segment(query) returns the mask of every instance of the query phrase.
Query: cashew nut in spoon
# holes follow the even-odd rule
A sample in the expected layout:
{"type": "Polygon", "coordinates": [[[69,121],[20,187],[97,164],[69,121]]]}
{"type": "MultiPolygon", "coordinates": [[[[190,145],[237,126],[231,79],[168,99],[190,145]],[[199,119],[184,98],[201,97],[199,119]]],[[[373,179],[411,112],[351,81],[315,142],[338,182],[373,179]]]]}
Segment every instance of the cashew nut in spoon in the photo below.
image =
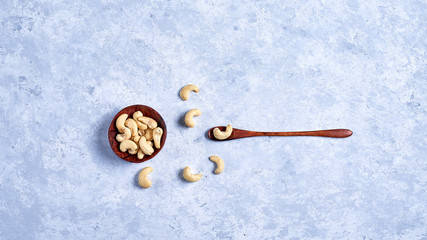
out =
{"type": "Polygon", "coordinates": [[[214,172],[216,174],[220,174],[224,169],[224,161],[218,156],[213,155],[209,157],[210,160],[216,164],[216,168],[214,172]]]}
{"type": "Polygon", "coordinates": [[[185,116],[185,123],[188,127],[192,127],[191,128],[195,126],[195,123],[193,119],[194,116],[198,116],[201,115],[201,111],[198,109],[193,109],[189,111],[188,111],[185,116]]]}
{"type": "Polygon", "coordinates": [[[182,100],[184,101],[188,100],[189,97],[189,93],[192,91],[197,93],[199,92],[199,88],[196,85],[190,84],[188,85],[187,85],[181,88],[179,95],[182,100]]]}
{"type": "Polygon", "coordinates": [[[192,174],[191,172],[191,168],[188,166],[186,166],[183,171],[183,177],[186,181],[190,182],[194,182],[198,181],[202,178],[202,174],[201,173],[197,174],[192,174]]]}
{"type": "Polygon", "coordinates": [[[152,141],[148,141],[147,139],[147,144],[152,147],[154,146],[152,145],[154,145],[152,141]]]}
{"type": "Polygon", "coordinates": [[[154,144],[157,149],[161,148],[160,147],[161,138],[163,133],[163,129],[162,129],[159,127],[158,127],[153,130],[153,136],[154,144]]]}
{"type": "Polygon", "coordinates": [[[151,187],[152,183],[151,180],[148,179],[148,174],[150,174],[153,170],[153,168],[149,167],[145,167],[145,168],[141,170],[138,176],[138,180],[139,184],[142,188],[147,188],[151,187]]]}
{"type": "Polygon", "coordinates": [[[129,128],[125,127],[124,129],[124,133],[118,134],[116,136],[116,140],[119,142],[121,142],[125,140],[129,140],[131,137],[131,130],[129,128]]]}
{"type": "Polygon", "coordinates": [[[128,114],[122,114],[117,118],[116,122],[116,126],[118,130],[120,133],[124,133],[125,129],[125,125],[124,125],[127,118],[128,118],[128,114]]]}
{"type": "Polygon", "coordinates": [[[144,117],[144,116],[142,117],[138,117],[138,120],[143,123],[147,125],[150,129],[152,129],[156,128],[158,124],[157,123],[155,120],[149,117],[144,117]]]}
{"type": "Polygon", "coordinates": [[[146,139],[145,137],[141,137],[139,141],[139,146],[143,153],[147,155],[152,155],[154,151],[153,147],[152,147],[148,144],[146,139]]]}
{"type": "Polygon", "coordinates": [[[134,142],[130,140],[125,140],[120,143],[120,151],[125,152],[129,150],[133,152],[133,151],[137,151],[138,147],[138,145],[134,142]]]}
{"type": "Polygon", "coordinates": [[[214,137],[219,140],[223,140],[228,138],[231,134],[233,130],[232,126],[229,124],[228,124],[225,131],[222,131],[218,129],[220,128],[215,128],[213,131],[214,137]]]}
{"type": "Polygon", "coordinates": [[[130,129],[131,130],[131,134],[132,136],[136,136],[138,133],[138,127],[136,121],[133,119],[130,118],[126,120],[124,125],[130,129]]]}

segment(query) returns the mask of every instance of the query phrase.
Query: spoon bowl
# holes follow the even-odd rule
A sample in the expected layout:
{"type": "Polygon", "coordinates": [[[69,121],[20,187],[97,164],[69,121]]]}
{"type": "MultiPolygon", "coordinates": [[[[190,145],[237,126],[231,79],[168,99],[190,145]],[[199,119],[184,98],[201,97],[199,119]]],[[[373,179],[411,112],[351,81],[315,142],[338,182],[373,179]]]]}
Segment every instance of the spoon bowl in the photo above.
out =
{"type": "Polygon", "coordinates": [[[162,149],[165,143],[167,135],[167,131],[165,122],[159,113],[151,107],[143,105],[133,105],[125,108],[118,112],[113,119],[109,127],[108,132],[108,138],[112,149],[116,154],[117,156],[126,161],[136,163],[140,163],[151,159],[157,155],[162,149]],[[163,128],[163,134],[161,138],[160,145],[160,149],[154,148],[154,153],[151,155],[145,155],[142,159],[138,159],[136,155],[132,155],[127,152],[121,152],[119,148],[120,144],[116,139],[116,135],[120,133],[119,132],[115,125],[117,119],[120,115],[124,114],[128,114],[131,119],[133,114],[133,113],[137,111],[141,111],[143,115],[149,117],[153,119],[158,123],[158,127],[163,128]]]}

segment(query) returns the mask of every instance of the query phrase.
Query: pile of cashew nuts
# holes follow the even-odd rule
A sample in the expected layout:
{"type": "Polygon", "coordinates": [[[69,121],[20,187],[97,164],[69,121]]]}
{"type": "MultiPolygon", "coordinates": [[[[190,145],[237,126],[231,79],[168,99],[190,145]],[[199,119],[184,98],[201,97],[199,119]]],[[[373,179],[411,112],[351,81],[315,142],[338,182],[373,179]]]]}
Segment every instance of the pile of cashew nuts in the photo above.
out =
{"type": "Polygon", "coordinates": [[[121,152],[126,152],[126,151],[130,154],[135,155],[136,153],[138,159],[142,159],[146,155],[152,155],[154,152],[154,147],[158,149],[160,148],[160,144],[163,133],[163,129],[158,126],[157,122],[153,119],[149,117],[143,116],[142,111],[138,111],[132,114],[132,118],[128,118],[128,114],[123,114],[118,117],[116,121],[116,127],[120,133],[116,135],[116,140],[121,143],[119,148],[121,152]]]}
{"type": "MultiPolygon", "coordinates": [[[[120,150],[123,152],[127,151],[131,154],[137,153],[139,158],[140,151],[142,155],[141,160],[144,154],[150,155],[153,151],[152,144],[150,144],[149,140],[153,139],[155,147],[158,148],[163,131],[161,128],[157,127],[157,123],[152,119],[147,117],[143,117],[141,113],[135,112],[133,115],[133,119],[126,119],[128,115],[119,117],[118,120],[120,119],[120,124],[115,123],[121,134],[117,135],[116,140],[128,139],[124,141],[121,141],[120,150]],[[138,135],[142,128],[145,132],[144,134],[138,135]],[[134,121],[139,130],[134,126],[134,121]],[[125,130],[128,126],[129,131],[125,130]],[[122,146],[122,144],[126,141],[128,141],[122,146]]],[[[154,169],[150,167],[146,167],[140,171],[138,177],[139,185],[143,188],[149,188],[152,184],[148,176],[154,169]]],[[[191,84],[183,87],[180,91],[179,96],[183,101],[187,101],[191,92],[199,93],[199,88],[195,85],[191,84]]],[[[186,166],[183,170],[183,174],[182,175],[185,180],[189,182],[194,182],[199,181],[202,177],[202,173],[193,174],[190,167],[186,166]]],[[[193,117],[201,115],[201,111],[198,109],[190,109],[185,116],[185,125],[191,128],[195,127],[195,123],[193,117]]],[[[223,140],[229,137],[233,131],[232,126],[228,124],[225,131],[222,131],[217,128],[213,130],[214,137],[219,140],[223,140]]],[[[216,164],[215,174],[220,174],[224,169],[224,160],[218,156],[213,155],[208,159],[216,164]]]]}

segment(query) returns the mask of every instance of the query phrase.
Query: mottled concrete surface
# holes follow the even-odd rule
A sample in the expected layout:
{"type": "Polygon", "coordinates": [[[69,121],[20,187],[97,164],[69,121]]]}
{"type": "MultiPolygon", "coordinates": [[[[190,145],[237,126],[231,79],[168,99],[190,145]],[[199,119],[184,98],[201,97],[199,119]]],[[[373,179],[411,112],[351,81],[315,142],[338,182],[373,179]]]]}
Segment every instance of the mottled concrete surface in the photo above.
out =
{"type": "Polygon", "coordinates": [[[427,96],[427,1],[359,1],[355,0],[339,1],[127,1],[11,1],[0,3],[0,145],[0,239],[427,239],[427,116],[426,112],[427,96]],[[107,140],[107,128],[113,116],[122,108],[134,104],[150,105],[162,114],[168,125],[168,139],[162,152],[151,161],[140,164],[125,163],[113,154],[107,140]],[[258,130],[304,130],[338,128],[351,128],[355,134],[347,139],[334,139],[301,137],[287,138],[257,138],[226,142],[213,142],[206,139],[205,132],[209,127],[229,123],[239,128],[258,130]],[[136,177],[139,170],[147,166],[153,167],[153,186],[145,191],[136,185],[136,177]],[[186,111],[196,107],[203,111],[194,130],[183,127],[180,120],[186,111]],[[205,175],[200,182],[190,184],[181,180],[179,173],[186,164],[205,175]],[[201,90],[185,103],[177,97],[180,87],[188,83],[197,84],[201,90]],[[215,166],[207,159],[212,153],[223,157],[227,166],[221,175],[211,174],[215,166]]]}

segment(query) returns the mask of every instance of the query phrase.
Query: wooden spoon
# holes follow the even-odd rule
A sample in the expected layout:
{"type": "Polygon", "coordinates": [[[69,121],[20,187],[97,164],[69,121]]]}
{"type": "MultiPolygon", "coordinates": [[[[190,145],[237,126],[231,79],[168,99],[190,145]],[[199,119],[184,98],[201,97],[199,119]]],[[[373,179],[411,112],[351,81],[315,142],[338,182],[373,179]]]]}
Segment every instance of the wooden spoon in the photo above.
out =
{"type": "Polygon", "coordinates": [[[350,136],[354,133],[348,129],[339,129],[323,130],[309,131],[287,132],[261,132],[244,130],[233,128],[231,135],[227,139],[221,140],[216,139],[213,134],[213,129],[218,127],[221,131],[225,131],[226,127],[224,126],[218,126],[212,128],[208,130],[208,137],[213,140],[219,141],[223,141],[236,139],[249,137],[260,136],[315,136],[324,137],[341,138],[345,138],[350,136]]]}

